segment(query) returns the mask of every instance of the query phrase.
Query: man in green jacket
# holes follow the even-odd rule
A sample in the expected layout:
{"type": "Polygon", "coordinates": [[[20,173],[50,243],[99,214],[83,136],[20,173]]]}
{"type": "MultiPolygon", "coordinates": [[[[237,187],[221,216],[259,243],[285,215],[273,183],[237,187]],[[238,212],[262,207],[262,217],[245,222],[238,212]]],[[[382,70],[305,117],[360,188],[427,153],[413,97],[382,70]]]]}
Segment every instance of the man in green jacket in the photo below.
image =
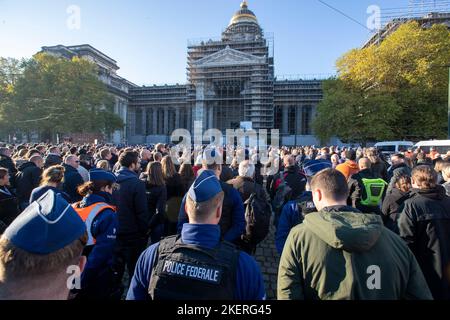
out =
{"type": "Polygon", "coordinates": [[[359,211],[346,205],[348,194],[348,186],[344,175],[333,169],[326,169],[316,175],[311,183],[314,204],[319,212],[308,214],[303,223],[291,230],[283,251],[280,263],[278,277],[278,300],[339,300],[343,299],[362,300],[433,299],[420,268],[414,256],[402,239],[384,227],[381,217],[373,214],[363,214],[359,211]]]}

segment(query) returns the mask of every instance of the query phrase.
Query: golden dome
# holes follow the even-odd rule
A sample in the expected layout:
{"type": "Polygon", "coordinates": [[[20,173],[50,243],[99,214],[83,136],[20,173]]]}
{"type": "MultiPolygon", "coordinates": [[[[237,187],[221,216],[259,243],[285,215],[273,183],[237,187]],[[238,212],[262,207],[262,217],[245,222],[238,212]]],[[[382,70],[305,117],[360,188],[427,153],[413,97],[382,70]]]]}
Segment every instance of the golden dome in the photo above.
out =
{"type": "Polygon", "coordinates": [[[232,18],[229,25],[231,25],[243,22],[249,22],[258,24],[258,21],[255,14],[252,11],[248,9],[248,4],[246,0],[244,0],[241,4],[240,6],[241,8],[232,18]]]}

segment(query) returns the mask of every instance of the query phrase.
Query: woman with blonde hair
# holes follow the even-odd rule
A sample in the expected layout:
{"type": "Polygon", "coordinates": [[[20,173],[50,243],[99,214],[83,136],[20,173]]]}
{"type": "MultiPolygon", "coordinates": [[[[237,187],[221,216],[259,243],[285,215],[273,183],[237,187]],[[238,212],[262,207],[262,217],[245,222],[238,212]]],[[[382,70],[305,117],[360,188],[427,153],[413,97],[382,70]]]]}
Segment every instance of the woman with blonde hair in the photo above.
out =
{"type": "Polygon", "coordinates": [[[96,166],[97,169],[102,169],[107,171],[111,171],[110,165],[108,161],[106,160],[102,160],[98,161],[98,162],[96,166]]]}
{"type": "Polygon", "coordinates": [[[65,169],[62,165],[56,165],[48,168],[43,172],[41,180],[40,186],[34,189],[31,194],[29,203],[31,203],[37,200],[49,190],[53,191],[57,194],[61,194],[64,198],[64,199],[70,203],[71,199],[69,195],[62,190],[62,186],[64,177],[65,169]]]}

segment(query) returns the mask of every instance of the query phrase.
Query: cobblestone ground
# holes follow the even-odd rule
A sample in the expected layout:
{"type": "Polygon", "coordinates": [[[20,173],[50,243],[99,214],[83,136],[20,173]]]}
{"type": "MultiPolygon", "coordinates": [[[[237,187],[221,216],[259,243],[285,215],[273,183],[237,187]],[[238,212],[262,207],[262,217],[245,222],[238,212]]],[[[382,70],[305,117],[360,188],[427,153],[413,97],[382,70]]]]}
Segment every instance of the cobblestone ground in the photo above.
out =
{"type": "Polygon", "coordinates": [[[268,300],[272,300],[276,299],[277,287],[277,279],[279,260],[279,256],[276,249],[275,244],[275,228],[271,222],[271,228],[268,236],[263,242],[258,245],[256,252],[255,257],[259,264],[261,268],[263,274],[265,285],[266,292],[268,300]]]}

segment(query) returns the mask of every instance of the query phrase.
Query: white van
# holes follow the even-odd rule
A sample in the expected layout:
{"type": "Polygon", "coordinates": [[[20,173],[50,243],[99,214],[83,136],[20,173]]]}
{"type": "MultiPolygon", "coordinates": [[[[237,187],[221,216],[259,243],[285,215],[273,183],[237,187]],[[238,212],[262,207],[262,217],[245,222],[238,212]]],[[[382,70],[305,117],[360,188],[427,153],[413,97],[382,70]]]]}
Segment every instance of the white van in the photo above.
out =
{"type": "Polygon", "coordinates": [[[429,141],[422,141],[416,144],[415,147],[417,148],[421,148],[424,152],[429,153],[431,147],[434,147],[439,154],[443,155],[447,154],[448,151],[450,151],[450,140],[433,140],[429,141]]]}
{"type": "Polygon", "coordinates": [[[375,148],[376,148],[384,154],[388,154],[390,155],[404,151],[406,151],[409,149],[414,147],[414,143],[409,141],[389,141],[385,142],[380,142],[375,144],[375,148]]]}

